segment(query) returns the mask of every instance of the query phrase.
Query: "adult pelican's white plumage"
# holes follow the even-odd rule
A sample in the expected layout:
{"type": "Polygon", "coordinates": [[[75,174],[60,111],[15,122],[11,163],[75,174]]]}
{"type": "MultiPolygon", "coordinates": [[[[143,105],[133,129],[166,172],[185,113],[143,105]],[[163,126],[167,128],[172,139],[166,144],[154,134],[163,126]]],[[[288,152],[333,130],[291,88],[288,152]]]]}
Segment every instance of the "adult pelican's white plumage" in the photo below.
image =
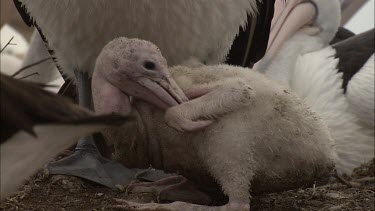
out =
{"type": "MultiPolygon", "coordinates": [[[[15,4],[26,21],[31,25],[35,24],[48,43],[48,48],[54,51],[53,55],[58,65],[66,76],[77,80],[80,104],[86,107],[90,107],[91,101],[90,79],[95,63],[96,58],[104,45],[115,38],[122,36],[133,38],[139,38],[151,41],[160,47],[168,61],[172,65],[181,63],[193,56],[205,64],[215,64],[225,62],[246,65],[257,60],[263,55],[267,41],[273,9],[274,0],[263,0],[262,2],[255,0],[238,0],[234,2],[225,0],[210,0],[202,1],[180,0],[160,0],[156,1],[142,0],[73,0],[69,1],[53,0],[14,0],[15,4]],[[258,12],[259,16],[253,19],[258,12]]],[[[93,166],[89,163],[82,167],[82,162],[74,162],[75,158],[85,156],[98,157],[96,146],[88,138],[81,141],[77,147],[77,153],[64,163],[76,165],[72,169],[83,167],[93,166]]],[[[52,173],[56,165],[49,165],[52,173]]],[[[101,169],[99,173],[92,176],[98,179],[101,169]]],[[[80,176],[71,172],[64,173],[80,176]]],[[[60,162],[60,166],[65,162],[60,162]]]]}
{"type": "Polygon", "coordinates": [[[347,99],[350,104],[350,108],[352,112],[356,114],[360,122],[365,125],[372,130],[372,135],[374,133],[375,119],[374,121],[375,116],[374,111],[375,106],[374,103],[375,99],[374,98],[374,74],[375,76],[374,68],[375,70],[374,63],[374,53],[368,60],[358,73],[354,75],[352,79],[349,82],[347,90],[347,99]]]}
{"type": "Polygon", "coordinates": [[[264,59],[256,65],[257,69],[263,72],[269,77],[283,84],[288,86],[307,102],[315,112],[316,111],[329,127],[336,141],[337,163],[337,169],[341,172],[350,173],[354,168],[374,157],[374,141],[372,137],[363,132],[361,126],[357,124],[357,117],[350,112],[348,101],[342,88],[343,81],[342,79],[343,73],[339,73],[337,68],[339,60],[335,58],[336,52],[331,46],[326,47],[334,36],[340,24],[340,4],[338,0],[326,1],[322,0],[302,1],[291,13],[288,9],[291,5],[289,1],[284,9],[283,1],[278,1],[278,6],[284,10],[273,26],[270,37],[275,39],[271,41],[264,59]],[[282,22],[282,18],[285,13],[288,20],[282,22]],[[302,29],[304,24],[313,23],[309,26],[302,29]],[[301,23],[301,19],[307,21],[301,23]]]}
{"type": "Polygon", "coordinates": [[[234,4],[223,0],[215,1],[205,1],[193,2],[185,0],[173,1],[122,1],[117,0],[109,2],[104,0],[84,1],[32,0],[19,0],[20,4],[26,9],[47,40],[49,48],[55,51],[54,55],[65,74],[74,79],[74,71],[82,71],[92,73],[95,59],[104,45],[117,36],[123,35],[151,40],[157,44],[165,54],[168,61],[172,64],[178,64],[193,56],[205,63],[212,64],[224,62],[231,47],[234,39],[239,32],[239,27],[247,25],[248,15],[255,16],[257,9],[256,0],[240,0],[234,4]]]}

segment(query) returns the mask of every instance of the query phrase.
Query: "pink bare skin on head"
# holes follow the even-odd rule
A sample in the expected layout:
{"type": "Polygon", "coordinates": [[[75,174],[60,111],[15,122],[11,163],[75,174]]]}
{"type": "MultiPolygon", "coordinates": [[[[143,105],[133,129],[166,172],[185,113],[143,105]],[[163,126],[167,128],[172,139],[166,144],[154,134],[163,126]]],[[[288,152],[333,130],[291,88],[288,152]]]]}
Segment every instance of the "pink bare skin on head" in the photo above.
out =
{"type": "Polygon", "coordinates": [[[157,47],[153,44],[149,42],[137,39],[117,38],[105,46],[97,60],[92,82],[93,96],[95,109],[101,113],[123,113],[128,114],[131,110],[131,103],[129,97],[132,96],[137,99],[150,103],[163,110],[189,100],[183,92],[172,78],[168,70],[167,62],[157,47]]]}
{"type": "MultiPolygon", "coordinates": [[[[93,75],[92,84],[94,106],[96,111],[103,114],[112,113],[130,114],[132,107],[130,97],[147,102],[163,110],[167,110],[189,100],[171,76],[168,68],[166,59],[163,57],[159,49],[153,44],[147,41],[135,39],[118,38],[106,45],[97,59],[95,70],[93,75]]],[[[167,112],[166,118],[166,123],[177,130],[190,131],[194,131],[202,129],[212,124],[213,120],[193,120],[189,119],[177,112],[167,112]]],[[[200,97],[205,94],[210,90],[203,90],[194,90],[192,98],[200,97]]]]}

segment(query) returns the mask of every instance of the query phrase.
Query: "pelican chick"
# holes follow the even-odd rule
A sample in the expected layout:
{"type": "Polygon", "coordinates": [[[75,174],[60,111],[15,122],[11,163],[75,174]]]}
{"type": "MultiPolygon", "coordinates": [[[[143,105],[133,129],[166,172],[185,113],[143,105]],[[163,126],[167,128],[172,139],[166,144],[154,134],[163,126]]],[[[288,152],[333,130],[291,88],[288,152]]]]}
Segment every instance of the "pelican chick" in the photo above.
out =
{"type": "MultiPolygon", "coordinates": [[[[150,166],[170,172],[178,172],[200,187],[206,187],[210,184],[221,189],[229,198],[228,204],[218,207],[211,207],[180,202],[168,204],[136,204],[129,202],[118,207],[131,210],[250,210],[250,189],[253,194],[264,192],[278,191],[296,188],[312,184],[316,180],[327,177],[333,168],[334,156],[332,148],[333,142],[328,130],[316,115],[307,108],[298,97],[283,87],[274,83],[261,74],[245,68],[225,65],[187,67],[178,66],[168,69],[167,62],[157,47],[151,43],[135,39],[119,38],[106,45],[98,57],[93,75],[92,87],[95,110],[100,113],[110,113],[114,112],[129,114],[135,118],[136,122],[129,122],[118,128],[112,128],[103,132],[110,147],[114,149],[113,158],[131,168],[137,168],[150,166]],[[185,94],[190,98],[188,102],[185,94]]],[[[180,197],[179,201],[187,200],[180,197]]],[[[158,189],[161,183],[157,183],[158,189]]]]}

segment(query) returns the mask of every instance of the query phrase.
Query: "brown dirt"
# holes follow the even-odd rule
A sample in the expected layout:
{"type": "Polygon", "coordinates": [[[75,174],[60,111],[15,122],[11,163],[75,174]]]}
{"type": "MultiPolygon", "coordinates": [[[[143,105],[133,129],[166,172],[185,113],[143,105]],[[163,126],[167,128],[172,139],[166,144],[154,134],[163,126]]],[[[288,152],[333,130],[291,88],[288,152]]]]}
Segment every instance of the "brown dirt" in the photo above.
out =
{"type": "MultiPolygon", "coordinates": [[[[0,210],[58,210],[62,211],[69,210],[112,210],[111,207],[117,203],[113,200],[117,198],[140,202],[152,202],[156,197],[148,194],[138,194],[134,195],[123,192],[116,192],[84,180],[72,177],[58,176],[47,176],[41,171],[31,178],[18,193],[2,202],[0,206],[0,210]]],[[[252,210],[332,210],[375,210],[375,183],[373,179],[374,175],[374,160],[355,170],[352,176],[344,178],[348,181],[352,180],[352,184],[345,184],[333,178],[331,183],[321,187],[293,190],[280,193],[272,193],[254,197],[252,201],[252,210]],[[367,182],[357,183],[353,182],[360,180],[370,180],[367,182]]]]}

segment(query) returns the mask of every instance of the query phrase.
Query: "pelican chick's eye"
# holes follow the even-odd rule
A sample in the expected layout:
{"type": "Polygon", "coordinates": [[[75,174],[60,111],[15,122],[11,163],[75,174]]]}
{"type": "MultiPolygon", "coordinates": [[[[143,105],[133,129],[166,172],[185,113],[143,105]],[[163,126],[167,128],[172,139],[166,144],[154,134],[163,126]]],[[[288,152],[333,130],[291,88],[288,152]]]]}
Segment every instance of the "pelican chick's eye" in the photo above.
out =
{"type": "Polygon", "coordinates": [[[149,61],[145,61],[147,62],[144,62],[143,66],[148,70],[155,70],[156,66],[154,62],[149,61]]]}

